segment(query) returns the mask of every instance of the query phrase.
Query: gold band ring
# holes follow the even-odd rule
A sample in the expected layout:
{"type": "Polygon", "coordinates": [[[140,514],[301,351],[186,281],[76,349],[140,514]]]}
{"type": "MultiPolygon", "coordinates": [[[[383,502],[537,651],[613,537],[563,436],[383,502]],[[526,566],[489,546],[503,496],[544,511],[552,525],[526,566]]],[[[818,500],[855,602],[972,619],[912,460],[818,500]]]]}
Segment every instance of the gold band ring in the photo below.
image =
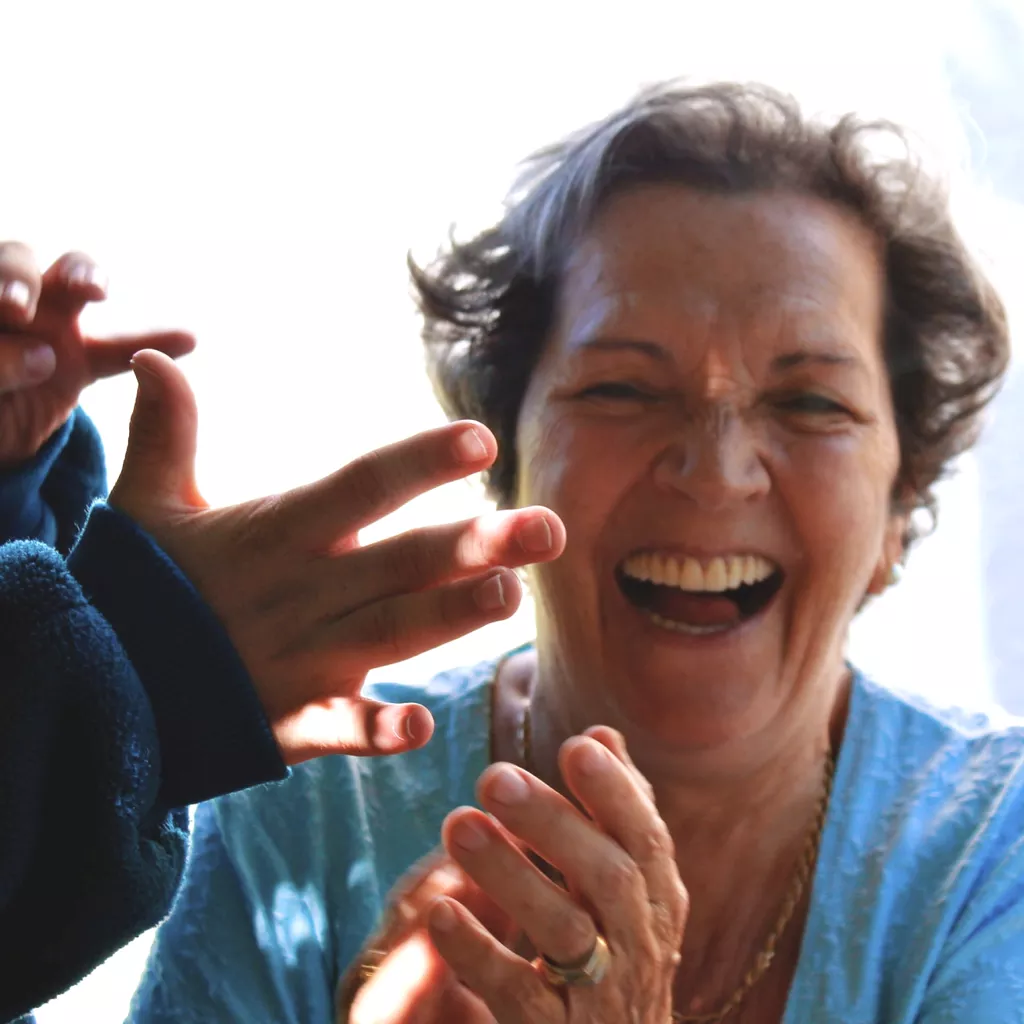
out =
{"type": "Polygon", "coordinates": [[[555,987],[590,986],[598,984],[606,974],[611,961],[610,950],[604,937],[598,933],[592,950],[582,959],[572,964],[560,964],[543,954],[534,962],[549,984],[555,987]]]}

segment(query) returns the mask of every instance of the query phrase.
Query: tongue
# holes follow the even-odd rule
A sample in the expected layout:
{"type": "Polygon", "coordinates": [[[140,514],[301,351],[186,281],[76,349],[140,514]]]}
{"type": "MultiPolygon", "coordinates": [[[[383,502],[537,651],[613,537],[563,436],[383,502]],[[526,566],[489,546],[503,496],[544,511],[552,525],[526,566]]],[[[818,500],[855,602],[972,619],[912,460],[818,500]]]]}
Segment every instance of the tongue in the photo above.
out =
{"type": "Polygon", "coordinates": [[[739,621],[740,613],[737,604],[730,598],[715,594],[685,592],[673,587],[657,586],[652,600],[648,606],[650,610],[669,620],[696,626],[718,626],[731,625],[739,621]]]}

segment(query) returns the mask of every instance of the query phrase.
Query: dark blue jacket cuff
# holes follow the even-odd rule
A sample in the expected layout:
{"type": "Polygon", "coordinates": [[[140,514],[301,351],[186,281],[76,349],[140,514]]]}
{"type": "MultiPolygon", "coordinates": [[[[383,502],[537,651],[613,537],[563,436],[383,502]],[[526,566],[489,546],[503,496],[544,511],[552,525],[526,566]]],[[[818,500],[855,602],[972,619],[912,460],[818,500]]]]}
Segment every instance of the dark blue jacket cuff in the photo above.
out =
{"type": "Polygon", "coordinates": [[[33,459],[14,467],[0,471],[0,543],[12,540],[38,540],[51,546],[56,545],[58,526],[55,515],[43,499],[42,490],[45,481],[64,449],[72,432],[74,415],[47,440],[33,459]]]}
{"type": "Polygon", "coordinates": [[[147,692],[155,716],[162,766],[159,805],[168,808],[184,806],[257,784],[283,778],[288,774],[245,666],[219,621],[175,563],[128,517],[103,503],[93,506],[86,526],[67,564],[94,605],[115,630],[147,692]]]}

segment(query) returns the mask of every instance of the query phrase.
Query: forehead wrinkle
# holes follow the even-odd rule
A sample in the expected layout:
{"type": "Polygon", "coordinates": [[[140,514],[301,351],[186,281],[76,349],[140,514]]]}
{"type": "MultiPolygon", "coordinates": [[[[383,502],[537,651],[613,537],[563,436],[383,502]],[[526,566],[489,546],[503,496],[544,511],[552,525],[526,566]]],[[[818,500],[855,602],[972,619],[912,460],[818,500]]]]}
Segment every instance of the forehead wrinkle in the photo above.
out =
{"type": "Polygon", "coordinates": [[[804,276],[775,282],[758,274],[730,282],[718,273],[708,276],[711,268],[676,258],[652,259],[658,246],[646,243],[637,253],[616,237],[604,238],[599,230],[583,240],[567,260],[559,312],[562,341],[569,353],[597,337],[631,339],[659,344],[684,372],[699,372],[698,382],[708,394],[721,394],[755,371],[766,370],[774,357],[792,348],[812,354],[851,350],[851,329],[856,336],[863,332],[863,310],[844,289],[831,287],[835,282],[812,261],[804,276]]]}

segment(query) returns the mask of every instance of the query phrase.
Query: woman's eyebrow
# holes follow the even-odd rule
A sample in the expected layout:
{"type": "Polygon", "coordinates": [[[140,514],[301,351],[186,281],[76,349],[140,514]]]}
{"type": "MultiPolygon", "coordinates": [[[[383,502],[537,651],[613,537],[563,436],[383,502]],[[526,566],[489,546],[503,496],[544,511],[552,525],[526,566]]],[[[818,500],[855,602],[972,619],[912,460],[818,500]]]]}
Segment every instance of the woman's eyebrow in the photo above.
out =
{"type": "Polygon", "coordinates": [[[865,369],[863,361],[859,356],[847,349],[838,349],[834,350],[803,348],[779,355],[772,360],[771,366],[772,372],[781,373],[805,365],[849,366],[859,369],[865,369]]]}
{"type": "Polygon", "coordinates": [[[661,362],[672,362],[672,356],[664,347],[654,342],[622,338],[599,338],[586,340],[573,347],[577,351],[604,351],[627,350],[637,351],[661,362]]]}

